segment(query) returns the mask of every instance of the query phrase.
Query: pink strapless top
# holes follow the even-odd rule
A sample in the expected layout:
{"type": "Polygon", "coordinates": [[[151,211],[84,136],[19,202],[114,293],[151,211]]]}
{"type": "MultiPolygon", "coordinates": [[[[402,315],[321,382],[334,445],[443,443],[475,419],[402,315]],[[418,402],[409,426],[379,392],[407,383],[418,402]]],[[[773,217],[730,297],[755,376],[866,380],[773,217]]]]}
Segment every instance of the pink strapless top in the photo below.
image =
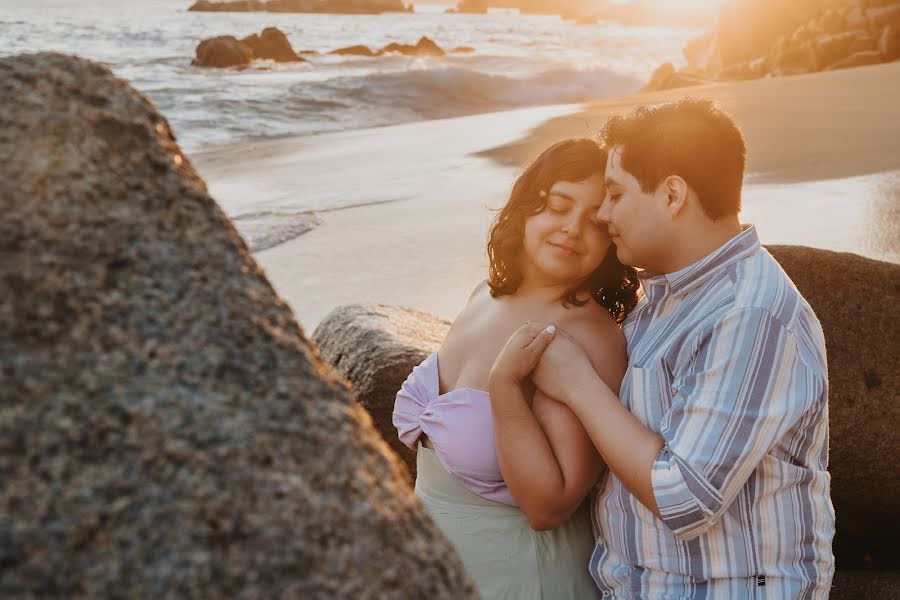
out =
{"type": "Polygon", "coordinates": [[[429,438],[439,461],[465,488],[486,499],[512,506],[518,506],[505,484],[499,466],[495,448],[490,398],[487,392],[470,388],[459,388],[443,394],[439,394],[439,370],[437,353],[433,353],[414,369],[402,386],[395,399],[393,422],[398,431],[399,440],[414,450],[419,438],[424,433],[429,438]]]}

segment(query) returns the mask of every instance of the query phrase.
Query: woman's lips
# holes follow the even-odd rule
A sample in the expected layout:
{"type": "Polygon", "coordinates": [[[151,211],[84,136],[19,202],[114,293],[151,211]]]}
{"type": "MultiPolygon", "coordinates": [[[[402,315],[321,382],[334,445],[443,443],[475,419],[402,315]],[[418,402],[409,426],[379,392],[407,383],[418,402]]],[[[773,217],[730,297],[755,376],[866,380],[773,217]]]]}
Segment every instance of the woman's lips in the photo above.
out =
{"type": "Polygon", "coordinates": [[[549,242],[550,245],[570,255],[577,255],[580,253],[573,248],[564,244],[555,243],[553,242],[549,242]]]}

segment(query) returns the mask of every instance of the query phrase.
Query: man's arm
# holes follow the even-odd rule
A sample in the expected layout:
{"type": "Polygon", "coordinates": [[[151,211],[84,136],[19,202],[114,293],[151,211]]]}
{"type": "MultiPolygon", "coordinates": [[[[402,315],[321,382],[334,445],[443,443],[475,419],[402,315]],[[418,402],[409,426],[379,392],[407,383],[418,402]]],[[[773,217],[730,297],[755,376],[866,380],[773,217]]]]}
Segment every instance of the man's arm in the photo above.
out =
{"type": "Polygon", "coordinates": [[[620,403],[619,399],[591,368],[586,368],[583,352],[574,341],[559,334],[551,344],[534,375],[535,384],[569,406],[581,422],[595,446],[611,470],[637,499],[656,515],[660,516],[653,490],[651,476],[652,468],[664,444],[663,438],[646,427],[620,403]]]}
{"type": "Polygon", "coordinates": [[[704,333],[691,365],[676,377],[677,396],[661,424],[659,435],[643,426],[576,357],[576,350],[564,344],[556,354],[553,346],[564,339],[560,336],[550,345],[536,372],[536,385],[559,388],[560,398],[576,412],[607,464],[633,494],[684,540],[697,536],[713,525],[734,499],[766,453],[797,423],[812,403],[821,397],[825,378],[780,323],[762,309],[749,309],[734,312],[704,333]],[[557,381],[569,377],[568,384],[557,381]],[[561,369],[563,378],[554,377],[561,369]]]}
{"type": "Polygon", "coordinates": [[[733,311],[703,334],[691,365],[675,378],[677,393],[659,428],[667,444],[653,466],[652,478],[654,490],[665,522],[681,539],[690,539],[703,533],[715,524],[732,503],[767,453],[791,432],[812,407],[824,400],[828,382],[825,368],[809,349],[801,346],[794,335],[766,310],[754,308],[733,311]]]}

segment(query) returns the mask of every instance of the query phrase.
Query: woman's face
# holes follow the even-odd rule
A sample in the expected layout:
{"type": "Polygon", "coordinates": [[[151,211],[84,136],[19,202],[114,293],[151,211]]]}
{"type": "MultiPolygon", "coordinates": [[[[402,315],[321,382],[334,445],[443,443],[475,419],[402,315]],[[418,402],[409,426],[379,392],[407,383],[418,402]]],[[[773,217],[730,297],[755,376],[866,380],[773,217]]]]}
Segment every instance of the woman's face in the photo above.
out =
{"type": "Polygon", "coordinates": [[[606,224],[597,220],[598,211],[605,197],[604,173],[600,172],[581,182],[558,181],[548,192],[547,203],[545,210],[525,220],[524,239],[524,273],[528,276],[538,276],[543,283],[573,285],[590,275],[604,260],[611,244],[606,224]]]}

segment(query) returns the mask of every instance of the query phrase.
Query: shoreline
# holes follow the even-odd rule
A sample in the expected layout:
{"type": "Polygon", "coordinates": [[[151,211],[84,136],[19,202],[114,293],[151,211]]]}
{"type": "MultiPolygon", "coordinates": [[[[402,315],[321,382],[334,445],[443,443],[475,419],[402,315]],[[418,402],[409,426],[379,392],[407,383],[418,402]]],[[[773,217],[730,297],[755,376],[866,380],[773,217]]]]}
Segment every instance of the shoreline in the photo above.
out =
{"type": "Polygon", "coordinates": [[[485,238],[494,209],[503,204],[521,164],[560,138],[590,135],[611,113],[626,111],[638,104],[664,101],[689,94],[719,99],[744,129],[750,149],[742,219],[757,223],[763,243],[796,244],[853,252],[881,260],[900,262],[900,155],[891,144],[900,132],[900,90],[900,63],[786,78],[671,90],[582,105],[551,106],[229,146],[196,154],[191,158],[215,198],[232,217],[251,212],[314,213],[321,222],[303,234],[253,254],[280,295],[291,305],[303,326],[311,330],[336,306],[357,303],[381,303],[415,307],[453,319],[474,286],[486,276],[485,238]],[[781,135],[798,128],[804,135],[781,135]]]}
{"type": "Polygon", "coordinates": [[[544,148],[558,140],[583,134],[585,128],[598,132],[610,116],[628,111],[639,105],[669,101],[690,95],[718,101],[735,119],[744,132],[748,145],[747,184],[790,183],[848,178],[900,170],[900,154],[895,140],[900,139],[900,66],[899,62],[812,74],[738,82],[727,82],[648,93],[589,103],[579,112],[549,120],[514,142],[490,149],[481,155],[505,166],[529,161],[544,148]],[[790,127],[791,135],[782,135],[786,127],[790,127]]]}

